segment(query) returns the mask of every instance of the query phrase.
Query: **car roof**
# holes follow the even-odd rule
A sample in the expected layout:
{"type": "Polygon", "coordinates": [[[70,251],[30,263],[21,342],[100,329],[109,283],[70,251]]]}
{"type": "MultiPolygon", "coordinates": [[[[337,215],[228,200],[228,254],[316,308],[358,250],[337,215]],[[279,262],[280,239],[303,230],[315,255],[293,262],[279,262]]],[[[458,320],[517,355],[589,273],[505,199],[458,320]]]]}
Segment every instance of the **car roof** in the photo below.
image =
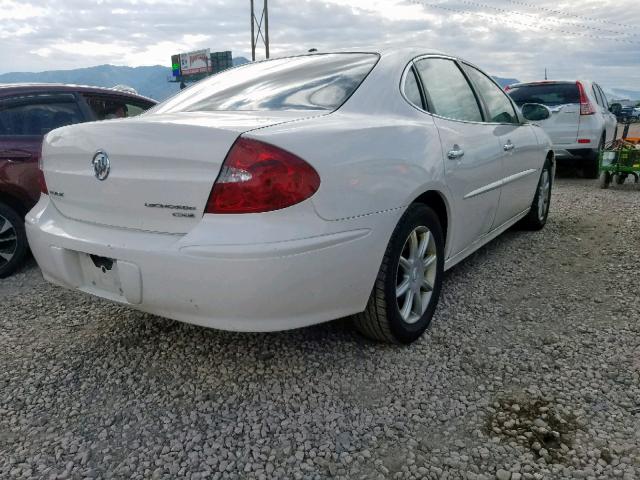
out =
{"type": "Polygon", "coordinates": [[[115,95],[141,100],[145,100],[152,103],[158,103],[156,100],[137,94],[113,88],[81,85],[56,83],[9,83],[5,84],[0,84],[0,97],[18,94],[56,92],[76,92],[115,95]]]}

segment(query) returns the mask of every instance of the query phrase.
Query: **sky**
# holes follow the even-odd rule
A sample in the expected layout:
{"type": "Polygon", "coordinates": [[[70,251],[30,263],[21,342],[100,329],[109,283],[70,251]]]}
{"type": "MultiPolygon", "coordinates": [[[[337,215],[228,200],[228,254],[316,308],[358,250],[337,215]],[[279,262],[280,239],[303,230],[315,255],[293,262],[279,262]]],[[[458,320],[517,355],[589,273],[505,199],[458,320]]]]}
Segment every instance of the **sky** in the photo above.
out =
{"type": "MultiPolygon", "coordinates": [[[[634,0],[269,0],[269,29],[271,56],[301,53],[313,48],[320,50],[375,45],[419,45],[465,58],[494,75],[528,81],[543,78],[545,66],[551,79],[594,79],[609,89],[622,88],[640,91],[640,1],[634,0]]],[[[169,66],[171,54],[203,48],[232,51],[234,56],[250,57],[250,17],[249,0],[0,0],[0,72],[59,70],[106,64],[136,66],[157,64],[169,66]]],[[[255,0],[259,14],[263,0],[255,0]]],[[[257,58],[265,56],[261,48],[257,58]]]]}

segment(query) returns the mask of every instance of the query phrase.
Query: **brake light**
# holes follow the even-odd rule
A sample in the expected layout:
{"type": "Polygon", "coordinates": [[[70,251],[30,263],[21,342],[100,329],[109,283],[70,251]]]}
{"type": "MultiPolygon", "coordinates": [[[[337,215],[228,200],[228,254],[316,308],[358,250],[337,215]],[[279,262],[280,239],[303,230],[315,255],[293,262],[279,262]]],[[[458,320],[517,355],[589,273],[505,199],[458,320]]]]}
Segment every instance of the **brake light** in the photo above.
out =
{"type": "Polygon", "coordinates": [[[44,175],[43,166],[43,161],[41,151],[38,158],[38,183],[40,187],[40,192],[44,194],[48,194],[48,189],[44,175]]]}
{"type": "Polygon", "coordinates": [[[320,176],[308,163],[295,155],[276,146],[259,141],[240,137],[234,144],[227,155],[218,178],[214,184],[206,206],[205,213],[224,214],[256,213],[276,210],[288,207],[306,200],[318,190],[320,183],[320,176]]]}
{"type": "Polygon", "coordinates": [[[581,82],[577,80],[576,84],[578,88],[579,92],[580,104],[580,115],[591,115],[595,114],[595,109],[586,94],[586,92],[581,82]]]}

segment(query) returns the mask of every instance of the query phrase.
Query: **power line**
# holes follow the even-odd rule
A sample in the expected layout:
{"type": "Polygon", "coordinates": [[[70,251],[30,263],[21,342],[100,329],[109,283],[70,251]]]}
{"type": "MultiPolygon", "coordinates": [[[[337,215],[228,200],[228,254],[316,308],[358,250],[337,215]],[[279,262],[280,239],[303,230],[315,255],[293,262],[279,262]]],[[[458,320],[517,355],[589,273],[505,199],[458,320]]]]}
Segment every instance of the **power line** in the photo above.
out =
{"type": "MultiPolygon", "coordinates": [[[[472,6],[494,10],[502,13],[519,15],[531,18],[539,21],[539,16],[507,9],[467,0],[457,0],[461,3],[472,6]]],[[[621,32],[617,30],[612,30],[583,24],[575,22],[571,22],[566,25],[583,29],[591,30],[599,32],[616,34],[626,36],[640,36],[640,35],[632,32],[621,32]]],[[[563,20],[551,17],[543,19],[547,21],[563,23],[563,20]]]]}
{"type": "Polygon", "coordinates": [[[552,9],[517,0],[506,0],[513,4],[519,5],[532,8],[554,14],[577,18],[583,20],[613,25],[633,29],[638,27],[634,26],[628,24],[613,22],[606,20],[590,17],[578,15],[567,12],[552,9]]]}
{"type": "Polygon", "coordinates": [[[640,42],[637,42],[626,39],[606,37],[592,35],[560,29],[531,24],[532,23],[519,22],[511,19],[506,21],[495,17],[495,16],[481,12],[473,12],[468,10],[456,9],[438,4],[429,3],[423,0],[409,0],[409,3],[418,4],[424,6],[466,15],[481,16],[486,19],[503,25],[508,24],[512,25],[515,24],[531,28],[536,28],[556,33],[563,33],[567,35],[598,40],[607,40],[625,43],[635,45],[640,45],[640,42]]]}

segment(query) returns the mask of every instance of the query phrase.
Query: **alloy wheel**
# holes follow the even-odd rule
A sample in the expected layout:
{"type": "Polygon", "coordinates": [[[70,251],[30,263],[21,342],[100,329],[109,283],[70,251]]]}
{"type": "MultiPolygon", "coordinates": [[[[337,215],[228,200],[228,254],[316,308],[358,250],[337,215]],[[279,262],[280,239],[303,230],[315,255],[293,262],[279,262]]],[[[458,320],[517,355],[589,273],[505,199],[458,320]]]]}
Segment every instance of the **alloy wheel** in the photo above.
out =
{"type": "Polygon", "coordinates": [[[430,302],[436,279],[437,267],[437,251],[434,237],[426,226],[419,226],[412,231],[406,240],[400,256],[396,276],[396,296],[398,309],[403,320],[407,323],[412,324],[418,322],[426,310],[430,302]]]}
{"type": "Polygon", "coordinates": [[[15,227],[7,218],[0,214],[0,267],[2,267],[10,262],[16,253],[18,246],[18,242],[17,233],[15,227]]]}
{"type": "Polygon", "coordinates": [[[542,175],[538,189],[538,217],[540,221],[544,221],[547,211],[549,207],[550,193],[551,184],[549,171],[545,168],[543,171],[542,175]]]}

